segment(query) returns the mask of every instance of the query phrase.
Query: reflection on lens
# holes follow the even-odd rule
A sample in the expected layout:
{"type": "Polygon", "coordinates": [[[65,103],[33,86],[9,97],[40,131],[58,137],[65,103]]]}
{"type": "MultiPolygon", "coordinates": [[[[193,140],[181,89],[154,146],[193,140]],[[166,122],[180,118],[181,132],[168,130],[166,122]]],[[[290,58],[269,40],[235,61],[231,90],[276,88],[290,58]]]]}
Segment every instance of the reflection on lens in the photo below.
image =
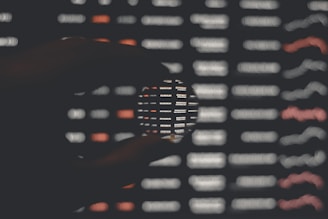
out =
{"type": "Polygon", "coordinates": [[[180,142],[185,135],[190,132],[196,123],[198,108],[198,102],[196,96],[191,88],[187,86],[180,80],[164,80],[160,86],[154,86],[144,87],[138,99],[138,104],[137,117],[144,134],[159,134],[165,139],[169,139],[173,142],[180,142]]]}

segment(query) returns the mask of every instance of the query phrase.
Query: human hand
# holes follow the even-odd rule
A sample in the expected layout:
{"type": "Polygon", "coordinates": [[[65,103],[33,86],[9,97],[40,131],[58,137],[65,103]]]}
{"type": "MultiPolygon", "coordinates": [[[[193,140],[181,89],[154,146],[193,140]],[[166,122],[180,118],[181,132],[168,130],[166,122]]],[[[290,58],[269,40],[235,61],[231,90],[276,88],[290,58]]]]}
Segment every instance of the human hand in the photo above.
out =
{"type": "Polygon", "coordinates": [[[6,58],[0,61],[0,94],[2,102],[2,107],[0,111],[1,129],[2,166],[1,170],[3,174],[2,188],[3,209],[15,219],[18,208],[26,216],[42,217],[57,216],[69,212],[75,208],[102,199],[105,191],[115,196],[120,187],[136,181],[146,174],[147,167],[149,162],[168,155],[177,149],[174,145],[156,135],[138,136],[115,145],[113,150],[109,153],[92,160],[71,159],[70,152],[64,145],[61,134],[64,124],[62,114],[73,93],[93,89],[104,82],[115,85],[120,84],[128,80],[138,86],[149,83],[153,84],[160,81],[167,76],[167,72],[159,62],[146,54],[143,50],[129,46],[96,42],[78,37],[65,40],[57,40],[6,58]],[[114,70],[120,73],[114,75],[109,72],[114,70]],[[138,70],[138,77],[132,75],[138,70]]]}

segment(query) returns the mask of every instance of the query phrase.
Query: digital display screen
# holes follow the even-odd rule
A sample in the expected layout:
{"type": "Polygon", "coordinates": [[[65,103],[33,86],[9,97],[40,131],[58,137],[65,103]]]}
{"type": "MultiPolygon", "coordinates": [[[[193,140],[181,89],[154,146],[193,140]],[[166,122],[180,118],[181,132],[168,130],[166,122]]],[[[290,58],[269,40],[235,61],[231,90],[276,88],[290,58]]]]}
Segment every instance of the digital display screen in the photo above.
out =
{"type": "Polygon", "coordinates": [[[233,219],[255,218],[282,219],[322,219],[327,217],[327,151],[328,45],[328,0],[60,0],[48,2],[44,1],[0,1],[0,55],[3,57],[50,40],[79,36],[103,42],[113,42],[141,47],[159,58],[171,76],[183,76],[194,90],[192,94],[178,88],[179,82],[171,81],[161,87],[149,87],[140,95],[140,90],[127,82],[119,86],[110,87],[105,84],[88,93],[76,93],[67,113],[67,130],[63,131],[69,147],[75,148],[82,159],[90,151],[104,149],[109,142],[117,142],[136,135],[140,132],[129,127],[130,122],[140,119],[145,132],[156,132],[167,135],[183,133],[191,125],[192,133],[176,146],[185,148],[183,153],[177,153],[149,164],[150,174],[138,183],[126,186],[122,191],[122,196],[113,198],[108,193],[108,199],[88,206],[83,206],[72,213],[77,217],[106,218],[113,216],[120,218],[171,218],[208,219],[212,218],[233,219]],[[162,105],[161,109],[139,106],[139,112],[129,106],[130,99],[139,97],[140,104],[157,100],[162,105]],[[171,103],[172,94],[166,90],[174,88],[177,107],[175,111],[164,105],[171,103]],[[197,101],[190,101],[191,105],[183,107],[187,97],[197,97],[197,101]],[[109,129],[105,124],[109,122],[120,124],[109,129]],[[118,98],[121,105],[114,104],[118,98]],[[160,88],[165,92],[157,93],[160,88]]]}

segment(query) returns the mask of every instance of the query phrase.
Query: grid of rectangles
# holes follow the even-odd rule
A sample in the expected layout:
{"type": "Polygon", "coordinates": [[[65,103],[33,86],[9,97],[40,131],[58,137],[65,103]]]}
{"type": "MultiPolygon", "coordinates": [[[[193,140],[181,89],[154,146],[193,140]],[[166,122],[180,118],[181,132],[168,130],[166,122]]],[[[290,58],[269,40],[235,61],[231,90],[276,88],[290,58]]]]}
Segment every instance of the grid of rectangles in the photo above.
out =
{"type": "MultiPolygon", "coordinates": [[[[191,136],[180,147],[185,147],[187,152],[179,153],[151,163],[149,167],[151,174],[139,183],[128,185],[123,188],[121,196],[114,199],[108,193],[108,200],[79,208],[74,214],[93,218],[109,218],[114,215],[120,218],[266,218],[279,219],[283,218],[325,218],[327,214],[327,124],[328,16],[328,1],[323,0],[123,0],[58,0],[48,4],[40,3],[40,7],[26,3],[19,4],[9,3],[0,9],[0,53],[4,55],[49,39],[74,36],[83,36],[106,42],[114,42],[143,47],[159,57],[172,75],[186,75],[199,100],[197,124],[191,136]]],[[[92,149],[104,147],[111,142],[117,142],[137,134],[127,127],[137,116],[136,111],[128,104],[110,105],[117,98],[128,102],[139,95],[139,90],[127,83],[116,87],[101,86],[88,94],[76,93],[76,101],[68,111],[67,116],[71,129],[64,134],[73,147],[83,145],[92,149]],[[84,127],[84,121],[93,121],[94,127],[84,127]],[[88,104],[88,100],[92,100],[93,105],[88,104]],[[121,125],[108,127],[116,123],[121,125]]]]}

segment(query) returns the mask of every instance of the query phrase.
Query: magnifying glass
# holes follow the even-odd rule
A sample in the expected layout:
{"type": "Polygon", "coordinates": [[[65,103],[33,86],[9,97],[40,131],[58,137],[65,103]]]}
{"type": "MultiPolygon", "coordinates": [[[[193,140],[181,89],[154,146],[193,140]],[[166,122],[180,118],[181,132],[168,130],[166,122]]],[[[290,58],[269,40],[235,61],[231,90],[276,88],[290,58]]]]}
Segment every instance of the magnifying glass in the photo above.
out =
{"type": "MultiPolygon", "coordinates": [[[[109,55],[105,50],[101,56],[103,59],[99,65],[99,60],[95,60],[96,65],[94,64],[87,68],[73,69],[76,71],[80,70],[81,74],[77,74],[75,79],[84,84],[88,87],[88,79],[82,76],[93,74],[83,72],[90,71],[99,76],[103,79],[97,81],[98,87],[87,90],[83,89],[74,93],[68,102],[67,111],[67,119],[64,133],[66,140],[70,143],[70,147],[74,147],[78,151],[77,156],[81,158],[86,158],[94,150],[98,155],[116,145],[121,141],[136,136],[143,136],[151,134],[159,135],[173,143],[180,143],[187,135],[191,133],[197,121],[198,105],[198,100],[191,86],[185,82],[183,78],[170,74],[166,68],[157,59],[156,61],[143,51],[135,54],[140,49],[128,47],[131,51],[123,55],[117,54],[113,57],[112,51],[109,55]]],[[[111,46],[110,43],[101,43],[103,47],[111,46]]],[[[99,50],[96,55],[99,56],[99,50]]]]}

